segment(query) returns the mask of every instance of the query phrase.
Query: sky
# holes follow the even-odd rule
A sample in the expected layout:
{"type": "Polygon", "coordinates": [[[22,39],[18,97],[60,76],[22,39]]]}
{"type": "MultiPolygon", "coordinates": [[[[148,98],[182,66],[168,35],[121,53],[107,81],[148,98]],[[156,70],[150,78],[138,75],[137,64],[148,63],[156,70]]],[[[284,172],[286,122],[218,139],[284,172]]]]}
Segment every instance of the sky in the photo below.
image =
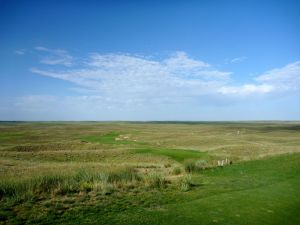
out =
{"type": "Polygon", "coordinates": [[[300,1],[291,0],[273,1],[206,0],[190,1],[76,1],[56,0],[32,1],[0,0],[0,120],[42,121],[47,120],[94,120],[104,121],[108,120],[151,121],[155,120],[214,121],[237,120],[300,120],[300,1]]]}

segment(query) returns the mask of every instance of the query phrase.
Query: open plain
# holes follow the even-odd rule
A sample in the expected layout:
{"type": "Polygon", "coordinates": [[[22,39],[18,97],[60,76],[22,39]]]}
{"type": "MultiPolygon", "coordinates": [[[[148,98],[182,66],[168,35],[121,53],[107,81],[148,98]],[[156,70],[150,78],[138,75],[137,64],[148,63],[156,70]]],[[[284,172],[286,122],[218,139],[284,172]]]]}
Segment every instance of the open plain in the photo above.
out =
{"type": "Polygon", "coordinates": [[[299,224],[300,198],[300,123],[294,122],[115,122],[1,122],[0,130],[0,224],[191,224],[299,224]]]}

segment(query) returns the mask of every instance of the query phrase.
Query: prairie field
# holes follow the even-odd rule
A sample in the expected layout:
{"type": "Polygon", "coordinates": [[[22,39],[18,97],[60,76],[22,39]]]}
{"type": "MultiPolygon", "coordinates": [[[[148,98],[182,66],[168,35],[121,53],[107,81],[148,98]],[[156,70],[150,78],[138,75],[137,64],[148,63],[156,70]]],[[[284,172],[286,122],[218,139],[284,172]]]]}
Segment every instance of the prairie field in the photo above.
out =
{"type": "Polygon", "coordinates": [[[174,224],[178,225],[183,224],[300,224],[300,122],[0,122],[0,224],[174,224]]]}

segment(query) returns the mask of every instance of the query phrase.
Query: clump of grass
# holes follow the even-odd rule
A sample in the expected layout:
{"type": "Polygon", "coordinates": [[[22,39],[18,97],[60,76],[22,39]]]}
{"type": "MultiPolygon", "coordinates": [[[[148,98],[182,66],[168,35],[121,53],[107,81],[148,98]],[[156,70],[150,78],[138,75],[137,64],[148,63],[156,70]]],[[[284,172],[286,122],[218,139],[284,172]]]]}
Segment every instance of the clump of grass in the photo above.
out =
{"type": "Polygon", "coordinates": [[[191,160],[189,160],[184,162],[185,171],[189,173],[195,172],[207,169],[208,167],[209,169],[209,165],[207,161],[205,160],[195,160],[197,161],[191,160]]]}
{"type": "Polygon", "coordinates": [[[181,174],[181,172],[182,172],[180,167],[177,167],[173,168],[172,174],[177,175],[181,174]]]}
{"type": "Polygon", "coordinates": [[[185,192],[190,190],[192,186],[192,182],[191,175],[187,175],[183,177],[181,178],[183,179],[181,179],[179,184],[180,188],[180,190],[185,192]]]}
{"type": "Polygon", "coordinates": [[[140,181],[141,179],[141,178],[133,168],[125,168],[125,169],[118,171],[109,173],[108,176],[107,181],[110,182],[125,182],[140,181]]]}
{"type": "Polygon", "coordinates": [[[29,193],[37,194],[44,193],[48,193],[55,189],[56,189],[64,182],[65,178],[65,177],[58,175],[47,175],[43,176],[40,176],[33,178],[29,180],[17,181],[1,181],[0,186],[0,196],[1,198],[5,197],[9,197],[18,198],[22,196],[24,196],[29,193]]]}
{"type": "Polygon", "coordinates": [[[66,178],[60,175],[43,175],[45,176],[40,176],[32,179],[29,183],[29,185],[32,187],[28,187],[33,190],[33,191],[37,193],[50,192],[54,189],[58,187],[61,183],[63,183],[66,178]]]}
{"type": "Polygon", "coordinates": [[[91,182],[85,181],[81,183],[80,186],[80,190],[85,192],[89,192],[93,190],[93,183],[91,182]]]}
{"type": "Polygon", "coordinates": [[[27,185],[26,183],[22,183],[14,181],[4,181],[4,180],[0,182],[0,198],[3,198],[5,196],[10,197],[14,197],[18,195],[19,193],[23,192],[23,190],[27,189],[27,185]]]}
{"type": "Polygon", "coordinates": [[[111,194],[117,190],[115,189],[126,189],[126,188],[129,184],[133,182],[141,179],[134,170],[130,168],[126,168],[125,170],[111,172],[101,173],[97,175],[97,180],[94,184],[93,189],[94,191],[99,192],[105,195],[111,194]]]}
{"type": "Polygon", "coordinates": [[[95,174],[89,172],[84,170],[82,170],[78,172],[70,178],[77,182],[83,182],[81,181],[87,182],[91,182],[96,178],[95,174]]]}
{"type": "Polygon", "coordinates": [[[207,161],[205,160],[197,160],[195,163],[196,168],[199,170],[204,170],[208,168],[209,166],[207,161]]]}
{"type": "Polygon", "coordinates": [[[108,195],[113,193],[116,189],[115,185],[111,183],[105,182],[95,182],[93,186],[93,190],[100,193],[104,195],[108,195]]]}
{"type": "Polygon", "coordinates": [[[65,181],[60,184],[59,184],[58,188],[53,191],[55,193],[53,194],[57,194],[64,195],[70,193],[75,193],[80,191],[81,186],[80,182],[78,182],[73,179],[66,179],[65,181]]]}
{"type": "Polygon", "coordinates": [[[28,180],[18,181],[8,181],[10,180],[0,182],[0,198],[7,197],[12,198],[20,198],[24,197],[27,193],[35,194],[50,193],[62,195],[70,193],[74,193],[82,191],[85,192],[98,191],[104,194],[112,193],[116,188],[122,189],[126,189],[130,186],[131,188],[139,183],[142,179],[140,175],[132,168],[127,168],[115,171],[101,172],[100,173],[87,171],[82,170],[72,175],[46,175],[33,178],[28,180]]]}
{"type": "Polygon", "coordinates": [[[165,166],[163,167],[167,168],[171,167],[171,164],[169,163],[167,163],[163,165],[165,166]]]}
{"type": "Polygon", "coordinates": [[[161,174],[156,173],[152,173],[144,177],[145,180],[145,183],[151,188],[164,188],[166,187],[168,182],[167,181],[161,174]]]}
{"type": "Polygon", "coordinates": [[[193,161],[189,161],[191,160],[184,162],[184,167],[186,172],[190,173],[196,170],[195,162],[193,161]]]}

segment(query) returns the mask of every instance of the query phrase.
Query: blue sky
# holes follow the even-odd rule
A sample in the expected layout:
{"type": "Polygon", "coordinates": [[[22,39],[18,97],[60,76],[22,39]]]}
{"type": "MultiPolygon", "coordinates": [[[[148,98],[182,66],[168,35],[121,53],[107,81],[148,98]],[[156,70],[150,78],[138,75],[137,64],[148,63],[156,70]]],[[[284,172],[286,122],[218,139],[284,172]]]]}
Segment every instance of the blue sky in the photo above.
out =
{"type": "Polygon", "coordinates": [[[300,120],[300,1],[169,1],[26,1],[0,1],[0,120],[300,120]]]}

